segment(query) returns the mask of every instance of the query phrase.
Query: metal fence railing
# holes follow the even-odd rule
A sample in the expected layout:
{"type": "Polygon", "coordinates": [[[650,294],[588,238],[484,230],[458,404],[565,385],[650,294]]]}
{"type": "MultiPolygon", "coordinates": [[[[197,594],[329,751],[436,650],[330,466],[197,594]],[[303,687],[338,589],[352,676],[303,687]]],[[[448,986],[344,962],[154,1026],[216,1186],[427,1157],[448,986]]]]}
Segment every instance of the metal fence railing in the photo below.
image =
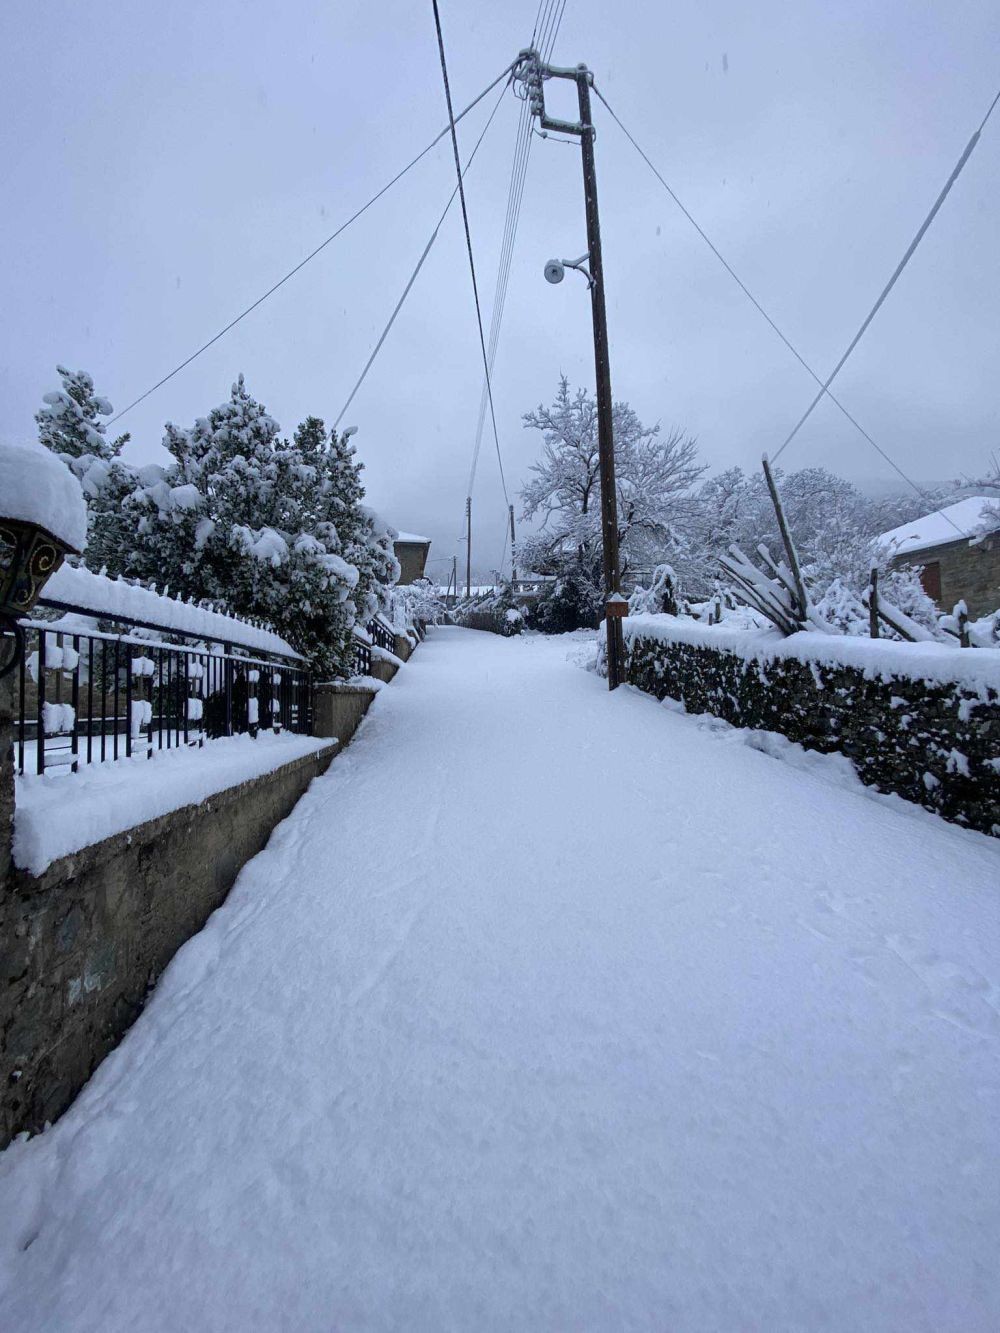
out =
{"type": "Polygon", "coordinates": [[[152,759],[157,752],[185,746],[201,747],[206,740],[246,732],[255,737],[261,729],[309,733],[311,725],[311,679],[305,663],[224,643],[170,642],[134,622],[123,623],[118,616],[113,631],[61,626],[59,621],[22,620],[26,648],[15,678],[14,749],[18,773],[41,773],[139,754],[152,759]]]}
{"type": "Polygon", "coordinates": [[[370,676],[372,664],[371,644],[358,637],[354,637],[354,675],[359,676],[370,676]]]}
{"type": "Polygon", "coordinates": [[[382,649],[390,652],[394,651],[395,639],[394,631],[390,628],[379,617],[375,617],[365,626],[373,644],[382,649]]]}

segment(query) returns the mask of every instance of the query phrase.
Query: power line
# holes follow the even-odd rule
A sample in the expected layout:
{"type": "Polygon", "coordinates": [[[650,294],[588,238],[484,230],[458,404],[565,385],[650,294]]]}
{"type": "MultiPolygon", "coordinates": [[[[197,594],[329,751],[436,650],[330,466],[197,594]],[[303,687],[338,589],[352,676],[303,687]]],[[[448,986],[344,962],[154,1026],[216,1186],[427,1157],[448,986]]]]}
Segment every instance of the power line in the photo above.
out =
{"type": "Polygon", "coordinates": [[[933,221],[973,151],[1000,95],[999,89],[979,128],[975,131],[930,210],[876,301],[831,373],[821,386],[819,392],[783,442],[775,455],[775,461],[794,438],[851,355],[895,285],[933,221]]]}
{"type": "Polygon", "coordinates": [[[561,0],[561,4],[556,0],[553,9],[553,15],[557,9],[559,14],[555,17],[546,43],[543,39],[540,43],[542,60],[547,63],[550,58],[559,29],[561,25],[566,6],[567,0],[561,0]]]}
{"type": "Polygon", "coordinates": [[[489,400],[493,431],[500,474],[505,500],[509,503],[497,430],[486,344],[484,334],[469,222],[457,140],[456,123],[453,111],[438,0],[432,0],[445,94],[448,111],[455,164],[475,302],[478,329],[489,400]]]}
{"type": "Polygon", "coordinates": [[[446,127],[400,171],[359,209],[265,292],[194,352],[109,420],[108,426],[116,422],[190,364],[257,308],[346,230],[435,147],[444,136],[454,131],[454,125],[472,110],[500,82],[510,74],[517,61],[508,66],[464,108],[450,125],[446,127]]]}
{"type": "MultiPolygon", "coordinates": [[[[822,387],[824,382],[746,285],[665,179],[620,119],[595,83],[594,91],[618,126],[682,213],[757,311],[815,382],[822,387]]],[[[915,482],[874,439],[830,389],[826,387],[825,394],[844,416],[908,486],[923,499],[931,503],[924,489],[915,482]]],[[[962,531],[955,524],[956,531],[962,531]]]]}
{"type": "MultiPolygon", "coordinates": [[[[520,117],[515,138],[515,146],[511,170],[504,232],[501,245],[491,323],[488,351],[489,370],[492,376],[503,315],[516,235],[520,214],[530,148],[530,116],[526,104],[522,103],[520,117]]],[[[484,378],[467,494],[472,494],[481,444],[488,398],[487,382],[484,378]]]]}
{"type": "MultiPolygon", "coordinates": [[[[424,248],[411,275],[365,365],[334,423],[336,429],[366,377],[409,293],[433,245],[458,192],[457,184],[453,189],[443,211],[424,248]]],[[[508,80],[494,106],[462,171],[462,176],[468,171],[509,87],[508,80]]]]}

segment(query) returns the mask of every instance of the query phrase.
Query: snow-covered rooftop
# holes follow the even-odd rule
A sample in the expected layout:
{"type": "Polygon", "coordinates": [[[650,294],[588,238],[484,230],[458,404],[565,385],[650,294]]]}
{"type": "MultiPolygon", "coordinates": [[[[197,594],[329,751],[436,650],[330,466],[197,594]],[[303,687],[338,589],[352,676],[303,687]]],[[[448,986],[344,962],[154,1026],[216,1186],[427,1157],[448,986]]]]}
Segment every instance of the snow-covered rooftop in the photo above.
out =
{"type": "MultiPolygon", "coordinates": [[[[976,535],[981,530],[985,517],[984,508],[989,505],[1000,505],[998,497],[971,496],[884,533],[879,538],[879,544],[888,548],[897,555],[912,551],[949,543],[976,535]]],[[[1000,518],[995,525],[1000,528],[1000,518]]]]}
{"type": "Polygon", "coordinates": [[[77,552],[82,551],[87,539],[87,515],[80,483],[63,460],[39,443],[20,445],[0,444],[0,513],[3,517],[36,524],[77,552]]]}
{"type": "Polygon", "coordinates": [[[430,545],[431,538],[414,533],[398,531],[394,540],[399,543],[409,543],[430,545]]]}

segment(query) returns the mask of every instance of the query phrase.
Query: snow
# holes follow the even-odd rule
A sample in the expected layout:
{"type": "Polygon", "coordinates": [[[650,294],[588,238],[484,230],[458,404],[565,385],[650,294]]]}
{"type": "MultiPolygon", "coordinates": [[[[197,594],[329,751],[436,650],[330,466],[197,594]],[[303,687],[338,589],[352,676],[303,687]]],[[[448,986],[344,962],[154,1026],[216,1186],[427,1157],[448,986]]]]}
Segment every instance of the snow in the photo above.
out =
{"type": "Polygon", "coordinates": [[[985,517],[983,511],[986,506],[997,507],[997,497],[971,496],[945,507],[926,516],[883,533],[878,539],[878,544],[888,549],[893,556],[957,541],[965,537],[973,537],[981,530],[985,517]]]}
{"type": "Polygon", "coordinates": [[[355,739],[242,872],[226,903],[169,966],[139,1021],[57,1126],[0,1156],[0,1279],[4,1326],[26,1333],[377,1329],[950,1330],[981,1333],[1000,1327],[999,968],[1000,844],[897,801],[890,805],[744,744],[718,743],[694,721],[566,663],[583,642],[432,627],[420,651],[375,701],[355,739]]]}
{"type": "Polygon", "coordinates": [[[775,630],[750,630],[724,622],[714,625],[668,615],[638,615],[623,619],[626,643],[641,638],[667,643],[683,643],[727,652],[757,662],[792,660],[830,666],[853,666],[867,677],[888,680],[895,678],[920,679],[939,684],[955,684],[986,697],[989,690],[1000,693],[1000,651],[992,649],[965,649],[937,642],[914,643],[803,631],[784,637],[775,630]]]}
{"type": "Polygon", "coordinates": [[[222,642],[302,660],[288,642],[272,631],[257,627],[235,618],[166,596],[147,588],[64,564],[50,579],[44,590],[44,597],[71,607],[76,611],[96,613],[111,618],[120,617],[153,625],[163,630],[215,642],[222,642]]]}
{"type": "Polygon", "coordinates": [[[431,539],[422,535],[406,532],[397,532],[393,542],[400,543],[407,543],[429,545],[431,544],[431,539]]]}
{"type": "MultiPolygon", "coordinates": [[[[146,754],[82,767],[77,774],[40,775],[17,775],[13,852],[16,865],[36,876],[42,873],[53,861],[144,822],[188,805],[196,805],[213,795],[336,743],[332,740],[267,731],[254,738],[244,735],[213,740],[202,746],[158,751],[151,760],[146,754]]],[[[134,701],[131,723],[134,736],[150,721],[151,705],[145,701],[134,701]]],[[[200,713],[190,711],[201,700],[187,700],[189,718],[196,721],[200,713]]]]}
{"type": "Polygon", "coordinates": [[[62,459],[39,443],[18,446],[0,443],[0,516],[31,523],[41,527],[76,552],[82,551],[87,541],[87,514],[80,483],[62,459]]]}

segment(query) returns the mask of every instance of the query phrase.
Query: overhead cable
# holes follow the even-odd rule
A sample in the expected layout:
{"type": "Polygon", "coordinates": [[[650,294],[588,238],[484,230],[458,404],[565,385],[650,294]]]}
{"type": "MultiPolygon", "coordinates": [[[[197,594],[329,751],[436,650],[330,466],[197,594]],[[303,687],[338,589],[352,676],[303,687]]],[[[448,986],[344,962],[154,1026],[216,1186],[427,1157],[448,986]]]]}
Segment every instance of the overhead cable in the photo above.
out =
{"type": "MultiPolygon", "coordinates": [[[[366,377],[409,293],[433,245],[458,192],[457,184],[453,189],[444,209],[423,250],[421,255],[363,369],[334,423],[336,429],[366,377]]],[[[505,85],[479,136],[462,171],[463,176],[468,170],[497,112],[509,85],[505,85]]]]}
{"type": "MultiPolygon", "coordinates": [[[[357,220],[436,146],[441,139],[454,130],[451,122],[433,140],[361,207],[267,290],[195,351],[111,418],[107,424],[116,422],[184,369],[263,303],[357,220]]],[[[509,76],[517,61],[510,64],[455,117],[455,123],[466,115],[504,79],[509,76]]]]}
{"type": "Polygon", "coordinates": [[[936,216],[973,151],[1000,95],[999,90],[979,127],[973,134],[930,210],[897,265],[893,273],[833,370],[822,384],[818,393],[788,435],[774,456],[776,461],[795,437],[842,368],[856,347],[895,285],[936,216]]]}
{"type": "Polygon", "coordinates": [[[487,386],[495,446],[505,500],[509,503],[498,436],[486,344],[484,333],[469,221],[463,181],[456,129],[456,122],[453,111],[438,0],[432,0],[446,102],[448,109],[453,150],[475,303],[478,331],[487,386]]]}
{"type": "MultiPolygon", "coordinates": [[[[809,375],[822,388],[824,382],[746,285],[675,192],[618,116],[599,88],[594,84],[594,91],[614,120],[678,208],[750,302],[809,375]]],[[[924,489],[915,482],[872,436],[828,387],[822,391],[862,436],[907,485],[922,498],[932,503],[924,489]]],[[[948,522],[953,522],[948,516],[944,515],[948,522]]]]}

